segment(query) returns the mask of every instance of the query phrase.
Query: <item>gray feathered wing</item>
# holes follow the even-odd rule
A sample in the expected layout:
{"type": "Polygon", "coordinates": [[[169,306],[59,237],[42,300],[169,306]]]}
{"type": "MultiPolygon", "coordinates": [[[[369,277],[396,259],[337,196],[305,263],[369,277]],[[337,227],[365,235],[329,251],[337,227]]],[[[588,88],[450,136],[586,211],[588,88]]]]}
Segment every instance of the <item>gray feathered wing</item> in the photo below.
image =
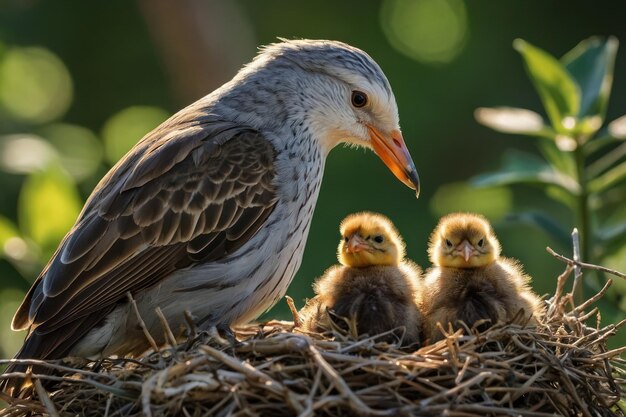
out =
{"type": "Polygon", "coordinates": [[[14,317],[13,324],[14,329],[29,329],[29,334],[17,358],[59,358],[67,355],[71,348],[121,301],[125,300],[127,292],[134,293],[154,285],[175,271],[200,262],[208,262],[222,258],[238,249],[258,231],[276,204],[275,175],[275,151],[270,142],[257,132],[227,122],[206,120],[177,120],[175,116],[146,137],[121,161],[112,169],[93,192],[75,225],[63,240],[55,254],[34,284],[14,317]]]}

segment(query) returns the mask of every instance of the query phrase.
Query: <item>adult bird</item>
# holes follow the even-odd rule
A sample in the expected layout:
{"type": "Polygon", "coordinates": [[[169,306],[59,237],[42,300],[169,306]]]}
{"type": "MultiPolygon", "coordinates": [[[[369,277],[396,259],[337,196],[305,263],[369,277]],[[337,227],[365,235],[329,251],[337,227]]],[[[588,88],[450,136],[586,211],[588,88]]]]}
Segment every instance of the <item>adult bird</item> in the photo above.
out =
{"type": "MultiPolygon", "coordinates": [[[[335,145],[345,142],[373,149],[400,181],[419,192],[419,178],[400,132],[397,107],[389,82],[376,62],[364,52],[341,42],[318,40],[283,41],[263,48],[253,61],[241,69],[231,81],[176,114],[141,139],[102,179],[86,202],[80,216],[25,297],[12,322],[13,330],[28,329],[28,336],[16,357],[48,359],[75,356],[94,358],[111,355],[138,354],[149,348],[127,294],[131,294],[148,330],[159,341],[162,332],[155,308],[159,306],[174,332],[182,334],[185,310],[191,313],[200,328],[235,325],[251,321],[278,301],[283,295],[299,267],[321,183],[326,156],[335,145]]],[[[21,365],[10,365],[8,372],[24,369],[21,365]]]]}

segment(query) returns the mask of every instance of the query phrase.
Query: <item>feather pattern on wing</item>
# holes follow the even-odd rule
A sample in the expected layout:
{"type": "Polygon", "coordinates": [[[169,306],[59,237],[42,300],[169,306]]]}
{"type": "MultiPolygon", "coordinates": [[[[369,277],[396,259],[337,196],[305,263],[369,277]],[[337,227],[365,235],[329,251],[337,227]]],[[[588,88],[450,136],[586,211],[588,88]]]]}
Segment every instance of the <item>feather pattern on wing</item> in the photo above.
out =
{"type": "MultiPolygon", "coordinates": [[[[181,120],[177,129],[171,126],[176,117],[143,139],[100,183],[88,201],[75,226],[68,234],[51,260],[29,292],[13,321],[14,329],[30,328],[29,339],[36,335],[59,333],[54,330],[90,315],[108,311],[129,292],[134,293],[154,285],[177,270],[191,266],[195,263],[219,259],[235,251],[253,236],[273,209],[277,201],[275,185],[275,150],[269,141],[256,131],[221,121],[210,121],[205,116],[196,124],[181,120]],[[170,133],[158,135],[164,130],[170,133]]],[[[71,340],[73,336],[62,333],[61,337],[71,340]]],[[[57,346],[59,341],[46,341],[57,346]]],[[[98,325],[91,320],[90,326],[98,325]]]]}

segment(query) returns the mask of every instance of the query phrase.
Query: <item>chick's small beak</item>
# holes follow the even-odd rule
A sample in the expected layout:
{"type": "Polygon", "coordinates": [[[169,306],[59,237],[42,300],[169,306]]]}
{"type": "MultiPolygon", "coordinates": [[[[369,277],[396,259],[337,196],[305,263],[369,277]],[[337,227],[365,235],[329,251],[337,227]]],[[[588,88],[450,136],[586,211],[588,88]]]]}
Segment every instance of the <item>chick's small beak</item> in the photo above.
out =
{"type": "Polygon", "coordinates": [[[466,262],[468,262],[471,257],[471,256],[475,255],[479,254],[478,253],[474,247],[466,240],[464,240],[461,244],[457,246],[457,251],[461,253],[466,262]]]}
{"type": "Polygon", "coordinates": [[[353,234],[353,235],[349,237],[346,250],[350,253],[356,253],[361,252],[370,248],[366,241],[357,234],[353,234]]]}
{"type": "Polygon", "coordinates": [[[371,125],[367,125],[369,132],[372,145],[375,152],[399,180],[409,187],[416,191],[416,197],[419,197],[420,187],[418,175],[410,154],[406,146],[401,133],[399,130],[393,130],[390,134],[384,135],[377,129],[371,125]]]}

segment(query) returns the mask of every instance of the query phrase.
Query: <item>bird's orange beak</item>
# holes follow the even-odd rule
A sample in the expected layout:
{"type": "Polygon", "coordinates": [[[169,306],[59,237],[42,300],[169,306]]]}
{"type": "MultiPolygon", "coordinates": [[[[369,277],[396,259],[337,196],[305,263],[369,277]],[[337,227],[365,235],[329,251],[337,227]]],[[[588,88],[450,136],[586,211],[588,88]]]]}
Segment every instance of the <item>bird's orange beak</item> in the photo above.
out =
{"type": "Polygon", "coordinates": [[[367,125],[369,132],[372,145],[375,152],[399,180],[409,187],[416,191],[416,196],[419,197],[420,188],[419,177],[409,152],[406,146],[401,133],[399,130],[394,130],[388,135],[383,134],[377,129],[371,125],[367,125]]]}
{"type": "Polygon", "coordinates": [[[468,262],[472,255],[478,255],[478,253],[474,247],[466,240],[465,239],[462,243],[457,246],[457,251],[461,253],[466,262],[468,262]]]}
{"type": "Polygon", "coordinates": [[[357,234],[353,234],[348,241],[347,248],[347,252],[352,253],[356,253],[361,252],[370,248],[366,241],[357,234]]]}

